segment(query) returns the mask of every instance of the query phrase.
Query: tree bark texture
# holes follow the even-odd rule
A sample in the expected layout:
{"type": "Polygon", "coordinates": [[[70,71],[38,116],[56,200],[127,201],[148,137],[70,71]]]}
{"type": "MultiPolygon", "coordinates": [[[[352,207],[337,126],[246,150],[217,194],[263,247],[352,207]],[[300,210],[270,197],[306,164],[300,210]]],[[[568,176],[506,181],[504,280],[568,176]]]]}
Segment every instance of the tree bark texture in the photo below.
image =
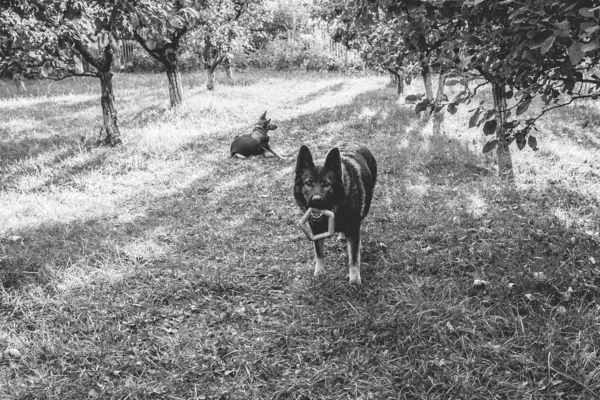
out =
{"type": "Polygon", "coordinates": [[[503,127],[506,122],[507,104],[505,94],[505,85],[502,83],[493,83],[492,91],[493,95],[496,123],[496,138],[499,142],[496,146],[496,152],[499,176],[502,180],[509,181],[514,181],[514,175],[512,159],[508,142],[506,136],[506,129],[503,127]]]}
{"type": "Polygon", "coordinates": [[[101,85],[101,104],[103,116],[104,127],[104,131],[106,135],[103,139],[100,139],[101,143],[110,146],[115,146],[122,143],[120,131],[118,125],[117,113],[114,102],[114,95],[112,83],[112,78],[113,74],[110,70],[106,71],[98,71],[101,85]]]}
{"type": "MultiPolygon", "coordinates": [[[[435,103],[436,106],[440,104],[443,101],[445,85],[446,76],[444,73],[440,72],[438,83],[437,93],[435,103]]],[[[432,127],[434,135],[441,135],[441,125],[444,118],[444,114],[442,111],[436,112],[434,110],[433,119],[433,125],[432,127]]]]}
{"type": "Polygon", "coordinates": [[[225,71],[226,75],[226,79],[230,82],[234,81],[233,80],[233,75],[232,66],[231,62],[230,57],[226,56],[223,60],[223,64],[225,71]]]}
{"type": "Polygon", "coordinates": [[[170,104],[172,108],[178,107],[183,103],[182,94],[182,88],[181,75],[176,63],[175,66],[167,67],[166,71],[168,79],[169,92],[170,104]]]}
{"type": "Polygon", "coordinates": [[[433,101],[434,98],[433,91],[431,71],[429,64],[425,64],[423,65],[422,66],[422,77],[423,79],[426,92],[426,96],[429,100],[433,101]]]}

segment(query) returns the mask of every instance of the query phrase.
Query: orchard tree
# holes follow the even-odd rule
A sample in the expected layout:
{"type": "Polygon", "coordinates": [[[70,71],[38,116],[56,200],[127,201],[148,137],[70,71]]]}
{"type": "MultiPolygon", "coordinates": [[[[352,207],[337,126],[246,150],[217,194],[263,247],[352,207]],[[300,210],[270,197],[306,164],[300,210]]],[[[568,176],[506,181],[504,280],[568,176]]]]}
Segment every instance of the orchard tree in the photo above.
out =
{"type": "MultiPolygon", "coordinates": [[[[460,55],[459,71],[463,73],[474,70],[492,86],[493,108],[487,109],[484,104],[479,104],[474,110],[469,123],[470,127],[483,125],[483,134],[495,136],[484,145],[483,151],[488,152],[495,148],[500,175],[509,178],[513,176],[509,145],[514,141],[521,150],[528,144],[533,150],[537,150],[537,140],[531,133],[536,121],[547,112],[582,98],[598,96],[597,87],[589,93],[582,93],[583,83],[600,84],[598,77],[586,78],[581,71],[597,63],[598,51],[598,11],[591,8],[592,1],[581,1],[569,2],[528,0],[495,2],[465,1],[461,10],[461,18],[466,22],[455,45],[460,55]],[[524,120],[522,116],[536,97],[540,97],[545,106],[538,114],[524,120]],[[511,100],[511,106],[507,107],[507,100],[511,100]]],[[[450,104],[453,108],[460,102],[470,101],[471,96],[465,96],[450,104]]]]}
{"type": "Polygon", "coordinates": [[[358,49],[366,60],[367,64],[377,65],[395,75],[404,72],[415,72],[420,71],[424,81],[427,99],[433,103],[435,99],[431,77],[432,63],[436,63],[435,68],[441,72],[449,68],[446,63],[453,60],[445,54],[462,22],[455,14],[460,8],[455,1],[434,0],[428,1],[413,0],[409,1],[377,1],[365,0],[349,3],[336,0],[326,0],[320,3],[321,16],[331,22],[334,30],[334,38],[358,49]]]}
{"type": "Polygon", "coordinates": [[[537,139],[530,134],[537,119],[547,112],[581,98],[598,97],[599,80],[595,75],[587,76],[583,73],[598,63],[598,11],[591,0],[578,0],[571,2],[528,0],[487,1],[483,0],[432,0],[380,1],[364,0],[351,3],[351,7],[334,1],[329,3],[330,15],[352,28],[351,32],[366,30],[374,36],[368,40],[373,43],[390,33],[381,27],[387,26],[401,33],[404,46],[398,46],[397,59],[407,60],[407,56],[420,60],[426,86],[427,98],[416,105],[416,110],[442,111],[445,107],[453,114],[459,104],[468,103],[483,84],[491,84],[494,104],[490,109],[481,103],[472,110],[469,126],[483,126],[484,134],[494,136],[484,147],[484,152],[496,149],[499,174],[509,179],[513,176],[509,145],[515,141],[520,150],[527,144],[537,150],[537,139]],[[440,102],[440,93],[436,102],[431,101],[432,95],[425,75],[429,65],[441,67],[441,71],[456,75],[460,78],[448,81],[450,85],[462,82],[466,89],[450,101],[440,102]],[[526,119],[522,117],[535,97],[540,97],[546,107],[539,113],[526,119]],[[469,90],[468,81],[479,80],[474,90],[469,90]],[[584,94],[582,84],[594,85],[584,94]]]}
{"type": "MultiPolygon", "coordinates": [[[[257,32],[262,30],[266,21],[271,17],[262,0],[204,0],[198,8],[199,19],[196,29],[190,40],[191,44],[196,50],[206,73],[207,81],[206,86],[208,90],[214,90],[215,70],[220,64],[225,63],[230,66],[235,54],[252,48],[253,39],[257,32]]],[[[227,76],[231,78],[230,71],[227,76]]]]}
{"type": "Polygon", "coordinates": [[[127,3],[125,7],[128,16],[131,35],[148,53],[165,67],[168,80],[170,103],[171,107],[177,107],[182,104],[182,88],[181,77],[178,62],[178,55],[184,36],[194,29],[198,20],[198,13],[195,8],[197,2],[180,0],[173,1],[163,0],[143,0],[127,3]]]}
{"type": "Polygon", "coordinates": [[[122,143],[114,101],[111,69],[122,26],[121,2],[113,2],[112,6],[101,0],[92,1],[70,0],[54,0],[16,1],[2,3],[3,18],[10,18],[9,33],[13,59],[8,62],[1,62],[5,67],[14,71],[26,71],[30,75],[38,75],[45,78],[59,80],[74,76],[99,77],[101,90],[101,104],[103,116],[103,131],[106,136],[99,141],[103,144],[114,146],[122,143]],[[95,70],[85,71],[82,66],[83,59],[95,70]]]}

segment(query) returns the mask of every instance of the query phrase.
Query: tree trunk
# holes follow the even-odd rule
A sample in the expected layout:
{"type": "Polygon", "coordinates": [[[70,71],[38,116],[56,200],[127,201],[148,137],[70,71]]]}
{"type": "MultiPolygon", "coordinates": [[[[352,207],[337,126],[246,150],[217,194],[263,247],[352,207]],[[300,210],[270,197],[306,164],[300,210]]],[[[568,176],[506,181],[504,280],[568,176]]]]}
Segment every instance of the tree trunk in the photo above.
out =
{"type": "Polygon", "coordinates": [[[429,100],[433,101],[434,97],[433,94],[433,90],[431,72],[429,64],[423,64],[422,67],[422,75],[426,92],[426,96],[429,100]]]}
{"type": "MultiPolygon", "coordinates": [[[[440,71],[438,83],[438,88],[436,97],[435,102],[435,106],[437,106],[443,101],[445,80],[446,80],[446,75],[440,71]]],[[[444,118],[444,114],[442,111],[436,112],[434,108],[433,123],[433,134],[437,135],[441,134],[441,124],[444,118]]]]}
{"type": "Polygon", "coordinates": [[[206,77],[207,81],[206,82],[206,86],[207,90],[211,91],[214,89],[215,79],[215,71],[212,67],[208,67],[207,69],[206,67],[206,77]]]}
{"type": "Polygon", "coordinates": [[[397,95],[401,96],[404,92],[404,78],[402,74],[400,72],[397,77],[396,83],[397,95]]]}
{"type": "MultiPolygon", "coordinates": [[[[426,93],[426,98],[432,102],[434,101],[433,88],[432,83],[431,70],[429,64],[423,62],[422,67],[422,71],[421,71],[424,84],[426,93]]],[[[423,120],[428,120],[430,115],[429,108],[423,112],[422,116],[423,120]]]]}
{"type": "Polygon", "coordinates": [[[109,70],[107,71],[99,71],[99,75],[101,86],[101,104],[103,117],[105,137],[99,141],[104,145],[115,146],[122,143],[121,137],[118,125],[117,114],[114,103],[114,94],[112,84],[112,79],[113,73],[109,70]]]}
{"type": "Polygon", "coordinates": [[[506,132],[504,125],[506,122],[506,118],[507,106],[505,94],[505,85],[502,83],[493,83],[493,89],[492,87],[496,122],[496,138],[499,142],[496,146],[496,152],[499,176],[502,180],[509,181],[514,181],[514,174],[512,160],[509,145],[506,139],[506,132]]]}
{"type": "Polygon", "coordinates": [[[176,64],[172,66],[167,67],[166,71],[168,79],[169,90],[170,104],[172,108],[179,107],[182,103],[182,85],[180,72],[176,64]]]}
{"type": "Polygon", "coordinates": [[[234,81],[233,80],[233,74],[231,61],[229,56],[226,56],[223,60],[224,67],[226,75],[226,79],[230,82],[234,81]]]}

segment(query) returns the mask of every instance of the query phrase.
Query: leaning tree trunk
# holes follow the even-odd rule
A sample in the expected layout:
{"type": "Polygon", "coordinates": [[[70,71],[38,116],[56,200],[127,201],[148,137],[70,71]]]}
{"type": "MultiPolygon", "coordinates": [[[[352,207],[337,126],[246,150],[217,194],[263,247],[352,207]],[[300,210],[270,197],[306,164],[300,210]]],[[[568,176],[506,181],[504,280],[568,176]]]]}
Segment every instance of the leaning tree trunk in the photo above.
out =
{"type": "Polygon", "coordinates": [[[98,73],[101,85],[101,104],[103,116],[104,127],[104,131],[106,135],[103,139],[100,139],[102,144],[111,146],[115,146],[122,143],[120,132],[118,125],[117,114],[114,102],[114,95],[112,83],[112,79],[113,73],[109,70],[107,71],[99,71],[98,73]]]}
{"type": "Polygon", "coordinates": [[[169,90],[170,104],[172,108],[178,107],[183,103],[182,96],[182,87],[181,76],[180,72],[176,63],[175,64],[167,67],[166,71],[168,79],[169,90]]]}
{"type": "Polygon", "coordinates": [[[496,152],[498,168],[498,173],[501,179],[508,181],[514,181],[514,174],[512,160],[509,145],[507,141],[505,125],[507,112],[507,104],[505,94],[505,87],[504,83],[493,83],[492,91],[493,95],[496,123],[496,138],[498,142],[496,146],[496,152]]]}

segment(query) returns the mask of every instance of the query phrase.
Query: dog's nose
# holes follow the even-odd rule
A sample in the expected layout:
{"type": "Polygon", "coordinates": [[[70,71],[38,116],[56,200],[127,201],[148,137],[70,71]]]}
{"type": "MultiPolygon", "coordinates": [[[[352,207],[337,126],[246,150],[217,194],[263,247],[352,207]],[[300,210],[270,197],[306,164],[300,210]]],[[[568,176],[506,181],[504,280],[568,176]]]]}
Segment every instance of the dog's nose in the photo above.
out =
{"type": "Polygon", "coordinates": [[[323,205],[325,201],[324,197],[320,195],[313,195],[311,199],[311,206],[318,207],[323,205]]]}

